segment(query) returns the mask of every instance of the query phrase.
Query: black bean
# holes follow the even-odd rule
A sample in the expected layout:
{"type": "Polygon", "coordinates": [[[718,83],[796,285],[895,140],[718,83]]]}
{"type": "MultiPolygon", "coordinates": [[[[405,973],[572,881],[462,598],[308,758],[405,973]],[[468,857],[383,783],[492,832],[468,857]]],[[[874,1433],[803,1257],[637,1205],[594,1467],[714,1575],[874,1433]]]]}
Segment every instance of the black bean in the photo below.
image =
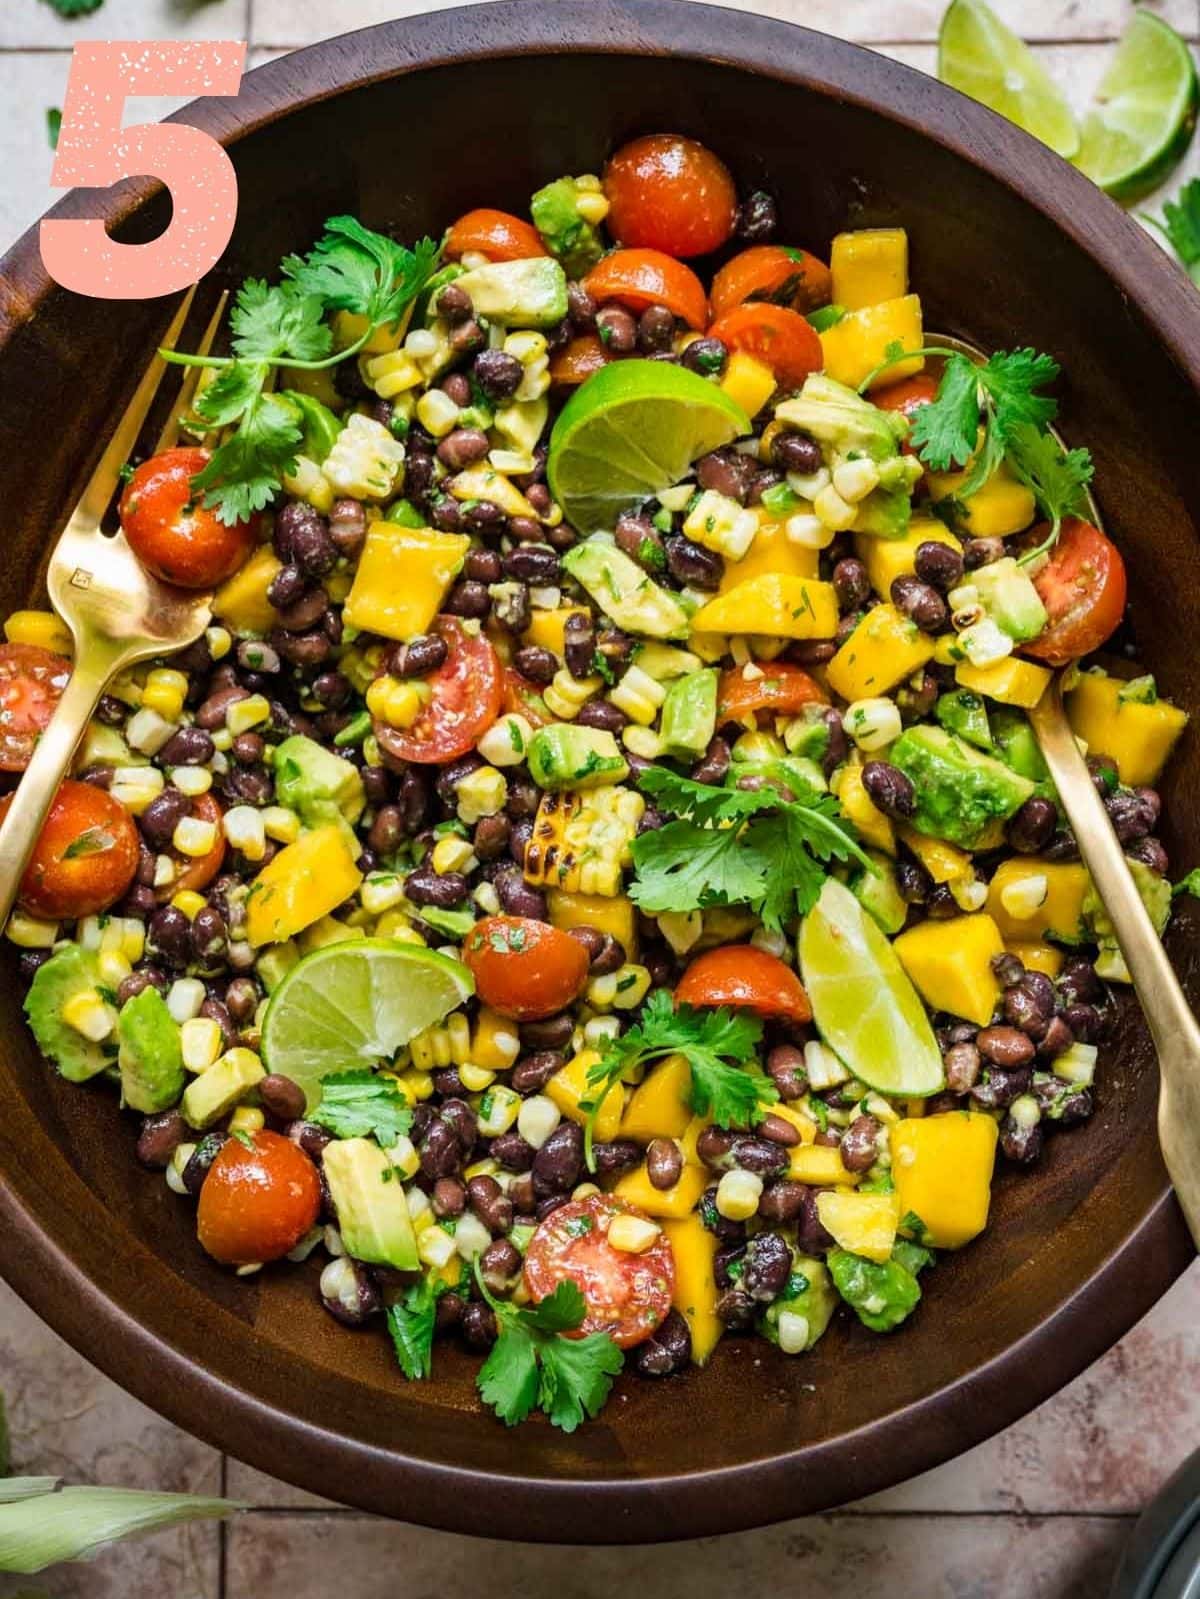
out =
{"type": "Polygon", "coordinates": [[[302,1120],[297,1120],[289,1125],[286,1131],[286,1136],[314,1161],[319,1163],[323,1151],[332,1140],[333,1135],[315,1123],[302,1120]]]}
{"type": "Polygon", "coordinates": [[[339,1292],[331,1297],[321,1294],[321,1305],[332,1317],[344,1326],[355,1328],[365,1325],[369,1319],[383,1308],[382,1297],[373,1273],[361,1262],[343,1256],[338,1258],[338,1273],[345,1287],[339,1287],[339,1292]]]}
{"type": "Polygon", "coordinates": [[[831,707],[823,713],[822,719],[828,731],[828,744],[821,763],[823,771],[827,777],[848,757],[849,744],[840,713],[835,707],[831,707]]]}
{"type": "Polygon", "coordinates": [[[141,829],[151,846],[160,851],[169,848],[176,827],[191,811],[191,800],[176,788],[168,784],[147,807],[139,819],[141,829]]]}
{"type": "Polygon", "coordinates": [[[477,320],[469,319],[452,328],[450,336],[451,349],[455,357],[473,355],[483,350],[487,342],[487,336],[477,320]]]}
{"type": "Polygon", "coordinates": [[[346,497],[335,501],[330,510],[328,523],[330,536],[339,554],[351,559],[356,558],[365,542],[366,532],[366,522],[365,509],[360,502],[346,497]]]}
{"type": "Polygon", "coordinates": [[[574,328],[579,332],[586,333],[594,330],[596,306],[594,301],[581,282],[569,282],[567,291],[569,316],[574,328]]]}
{"type": "Polygon", "coordinates": [[[704,1190],[697,1206],[697,1212],[704,1227],[722,1241],[729,1243],[743,1243],[746,1236],[746,1227],[744,1222],[732,1220],[721,1215],[716,1205],[717,1186],[713,1184],[704,1190]]]}
{"type": "Polygon", "coordinates": [[[1007,841],[1015,851],[1025,854],[1038,854],[1050,840],[1057,824],[1057,810],[1052,802],[1040,796],[1033,796],[1024,802],[1008,822],[1006,830],[1007,841]]]}
{"type": "Polygon", "coordinates": [[[761,243],[770,239],[778,227],[778,211],[774,197],[764,190],[754,190],[739,206],[736,217],[735,230],[737,237],[747,243],[761,243]]]}
{"type": "Polygon", "coordinates": [[[930,890],[925,901],[926,914],[932,919],[949,919],[960,915],[961,911],[948,884],[936,882],[930,890]]]}
{"type": "Polygon", "coordinates": [[[308,579],[320,578],[332,570],[338,559],[338,550],[331,536],[324,518],[314,513],[293,531],[290,559],[308,579]]]}
{"type": "Polygon", "coordinates": [[[728,359],[728,348],[721,340],[709,337],[703,337],[691,341],[682,352],[679,359],[682,366],[706,377],[718,377],[724,372],[728,359]]]}
{"type": "Polygon", "coordinates": [[[180,1174],[182,1183],[187,1193],[194,1197],[198,1196],[211,1166],[220,1150],[227,1141],[229,1135],[221,1130],[205,1134],[196,1145],[180,1174]]]}
{"type": "Polygon", "coordinates": [[[491,597],[486,585],[470,580],[463,579],[455,583],[443,603],[443,609],[446,613],[468,619],[481,620],[487,616],[491,608],[491,597]]]}
{"type": "Polygon", "coordinates": [[[863,1114],[854,1118],[841,1137],[840,1150],[843,1164],[851,1171],[864,1172],[873,1165],[877,1157],[881,1124],[875,1116],[863,1114]]]}
{"type": "Polygon", "coordinates": [[[904,574],[894,579],[891,585],[890,596],[892,603],[924,632],[937,633],[949,623],[949,609],[943,596],[930,584],[913,575],[904,574]]]}
{"type": "Polygon", "coordinates": [[[480,1275],[484,1283],[493,1294],[502,1295],[511,1288],[522,1269],[522,1254],[508,1238],[497,1238],[480,1254],[478,1263],[480,1275]]]}
{"type": "Polygon", "coordinates": [[[895,868],[896,885],[901,896],[908,905],[923,905],[933,885],[931,876],[925,867],[914,861],[901,860],[896,863],[895,868]]]}
{"type": "MultiPolygon", "coordinates": [[[[532,837],[534,825],[532,818],[523,817],[514,821],[511,828],[508,848],[510,857],[519,869],[523,866],[528,845],[532,837]]],[[[523,872],[518,872],[521,884],[524,885],[523,872]]]]}
{"type": "Polygon", "coordinates": [[[177,907],[165,906],[153,914],[147,926],[146,937],[147,951],[161,958],[166,965],[181,968],[186,965],[190,956],[190,925],[186,916],[177,907]]]}
{"type": "Polygon", "coordinates": [[[524,375],[524,370],[520,361],[513,356],[500,350],[485,350],[476,357],[473,366],[474,377],[489,400],[497,402],[510,398],[520,386],[524,375]]]}
{"type": "Polygon", "coordinates": [[[422,867],[409,874],[405,881],[405,897],[413,904],[419,906],[434,906],[444,909],[449,909],[460,904],[469,895],[468,879],[460,872],[437,873],[430,868],[422,867]]]}
{"type": "Polygon", "coordinates": [[[648,354],[669,349],[673,340],[675,329],[675,318],[665,306],[653,305],[645,310],[639,319],[637,329],[637,343],[640,350],[648,354]]]}
{"type": "Polygon", "coordinates": [[[1050,842],[1042,851],[1044,858],[1051,861],[1075,861],[1080,858],[1077,841],[1071,828],[1064,824],[1056,833],[1050,842]]]}
{"type": "Polygon", "coordinates": [[[930,540],[920,544],[915,552],[914,563],[916,576],[925,583],[944,593],[958,585],[962,580],[964,569],[964,560],[959,550],[939,541],[930,540]]]}
{"type": "Polygon", "coordinates": [[[499,1334],[495,1314],[485,1302],[473,1301],[465,1304],[459,1325],[463,1339],[469,1348],[481,1352],[491,1348],[499,1334]]]}
{"type": "Polygon", "coordinates": [[[731,1331],[745,1331],[752,1327],[758,1309],[756,1301],[740,1286],[735,1285],[720,1295],[715,1306],[716,1315],[731,1331]]]}
{"type": "Polygon", "coordinates": [[[636,346],[637,325],[632,315],[622,307],[615,305],[605,305],[596,313],[595,320],[598,335],[603,345],[613,354],[626,354],[632,352],[636,346]]]}
{"type": "Polygon", "coordinates": [[[775,1113],[769,1111],[757,1125],[756,1130],[761,1137],[788,1148],[795,1147],[800,1141],[800,1132],[794,1123],[775,1113]]]}
{"type": "Polygon", "coordinates": [[[509,819],[502,813],[483,817],[476,825],[472,840],[475,853],[481,862],[493,861],[504,855],[508,846],[510,830],[509,819]]]}
{"type": "Polygon", "coordinates": [[[650,518],[642,514],[624,513],[617,519],[614,536],[617,547],[651,574],[656,575],[666,568],[666,560],[661,533],[655,527],[650,518]]]}
{"type": "Polygon", "coordinates": [[[792,1251],[785,1238],[779,1233],[764,1231],[753,1236],[747,1247],[744,1266],[740,1280],[741,1286],[752,1298],[761,1303],[771,1303],[786,1287],[792,1268],[792,1251]]]}
{"type": "Polygon", "coordinates": [[[509,1079],[513,1090],[523,1095],[537,1094],[545,1085],[565,1064],[565,1056],[561,1051],[553,1049],[538,1049],[518,1060],[509,1079]]]}
{"type": "Polygon", "coordinates": [[[281,1121],[294,1122],[302,1120],[307,1108],[307,1097],[303,1088],[289,1077],[278,1073],[270,1073],[258,1082],[257,1091],[263,1107],[281,1121]]]}
{"type": "Polygon", "coordinates": [[[752,458],[728,447],[721,447],[699,458],[695,464],[697,483],[702,490],[712,490],[743,505],[756,473],[756,466],[752,458]]]}
{"type": "Polygon", "coordinates": [[[1126,848],[1126,855],[1139,861],[1159,876],[1166,876],[1169,869],[1169,857],[1162,843],[1155,837],[1145,837],[1135,841],[1126,848]]]}
{"type": "Polygon", "coordinates": [[[513,1205],[494,1177],[486,1175],[476,1175],[467,1184],[467,1195],[470,1206],[474,1213],[493,1235],[505,1234],[513,1224],[513,1205]]]}
{"type": "Polygon", "coordinates": [[[456,325],[470,318],[473,314],[473,305],[468,293],[453,282],[443,287],[438,296],[437,307],[439,314],[452,324],[456,325]]]}
{"type": "Polygon", "coordinates": [[[986,1109],[1005,1108],[1029,1089],[1032,1073],[1028,1067],[1008,1071],[996,1066],[984,1071],[970,1091],[971,1099],[986,1109]]]}
{"type": "Polygon", "coordinates": [[[1149,833],[1151,824],[1147,818],[1146,810],[1137,794],[1130,790],[1120,790],[1105,798],[1105,808],[1118,839],[1121,843],[1127,845],[1143,838],[1149,833]]]}
{"type": "Polygon", "coordinates": [[[718,786],[723,783],[732,763],[731,749],[725,739],[718,736],[711,740],[702,760],[693,767],[689,775],[693,781],[714,786],[718,786]]]}
{"type": "Polygon", "coordinates": [[[461,1096],[467,1092],[459,1075],[457,1067],[451,1066],[435,1069],[432,1074],[434,1092],[442,1097],[461,1096]]]}
{"type": "Polygon", "coordinates": [[[770,451],[772,464],[784,472],[807,476],[817,473],[822,468],[823,460],[819,445],[806,433],[785,431],[777,433],[772,440],[770,451]]]}
{"type": "Polygon", "coordinates": [[[210,904],[201,908],[193,918],[190,929],[190,936],[193,953],[198,963],[203,967],[219,961],[227,948],[228,936],[224,918],[216,907],[210,904]]]}
{"type": "Polygon", "coordinates": [[[993,972],[1003,987],[1008,988],[1021,981],[1025,974],[1025,968],[1019,958],[1010,952],[1004,952],[991,958],[990,965],[993,972]]]}
{"type": "Polygon", "coordinates": [[[458,371],[447,373],[439,382],[438,386],[460,409],[471,405],[472,393],[470,381],[465,373],[458,371]]]}
{"type": "Polygon", "coordinates": [[[702,1162],[715,1170],[728,1170],[733,1164],[732,1151],[733,1135],[720,1128],[709,1126],[700,1133],[696,1143],[697,1154],[702,1162]]]}
{"type": "Polygon", "coordinates": [[[844,614],[857,612],[865,603],[871,592],[870,581],[865,563],[855,557],[844,557],[836,562],[831,573],[840,611],[844,614]]]}
{"type": "Polygon", "coordinates": [[[444,436],[437,445],[437,458],[452,472],[463,471],[482,460],[488,454],[489,444],[487,434],[478,428],[456,427],[444,436]]]}
{"type": "Polygon", "coordinates": [[[573,1035],[575,1024],[574,1016],[566,1010],[551,1016],[519,1023],[519,1036],[523,1047],[535,1051],[559,1050],[565,1048],[573,1035]]]}
{"type": "Polygon", "coordinates": [[[1039,1122],[1030,1127],[1018,1121],[1010,1114],[1005,1117],[1000,1126],[1000,1148],[1007,1159],[1019,1164],[1030,1164],[1038,1158],[1043,1147],[1044,1135],[1039,1122]]]}
{"type": "Polygon", "coordinates": [[[170,1110],[158,1114],[147,1116],[143,1122],[136,1148],[137,1159],[144,1165],[153,1169],[164,1169],[168,1166],[175,1151],[185,1138],[188,1131],[179,1110],[170,1110]]]}
{"type": "Polygon", "coordinates": [[[965,571],[975,570],[982,566],[991,564],[1003,558],[1005,551],[1003,541],[999,538],[986,537],[967,539],[963,546],[963,558],[965,571]]]}
{"type": "Polygon", "coordinates": [[[564,628],[564,657],[567,668],[575,678],[586,678],[594,673],[597,644],[596,632],[590,617],[575,612],[568,618],[564,628]]]}
{"type": "Polygon", "coordinates": [[[551,585],[557,583],[561,576],[561,561],[557,553],[551,548],[534,544],[522,544],[509,552],[504,558],[504,569],[508,576],[537,585],[551,585]]]}
{"type": "Polygon", "coordinates": [[[1092,961],[1082,956],[1071,956],[1066,959],[1058,980],[1059,989],[1068,1000],[1075,1003],[1097,1004],[1104,1000],[1104,989],[1092,961]]]}
{"type": "Polygon", "coordinates": [[[1037,1047],[1038,1057],[1049,1062],[1060,1055],[1076,1041],[1070,1026],[1064,1017],[1056,1016],[1052,1017],[1037,1047]]]}
{"type": "Polygon", "coordinates": [[[127,977],[122,980],[117,989],[117,1002],[118,1008],[153,984],[147,970],[141,969],[133,972],[127,977]]]}
{"type": "Polygon", "coordinates": [[[1054,1010],[1054,990],[1050,980],[1042,973],[1027,971],[1019,983],[1006,990],[1004,1001],[1004,1013],[1006,1021],[1036,1040],[1043,1035],[1054,1010]]]}
{"type": "Polygon", "coordinates": [[[902,818],[911,816],[916,808],[916,797],[915,788],[910,778],[897,767],[883,760],[868,760],[863,767],[861,774],[862,785],[875,805],[890,815],[902,818]]]}
{"type": "Polygon", "coordinates": [[[739,1168],[762,1176],[779,1175],[787,1168],[789,1160],[786,1148],[767,1139],[751,1135],[735,1137],[730,1152],[733,1165],[739,1168]]]}
{"type": "Polygon", "coordinates": [[[672,1309],[654,1333],[637,1346],[633,1359],[634,1368],[642,1377],[659,1378],[685,1370],[690,1362],[692,1350],[691,1336],[687,1321],[678,1310],[672,1309]]]}
{"type": "MultiPolygon", "coordinates": [[[[264,766],[249,768],[233,767],[220,780],[221,791],[232,803],[242,802],[261,807],[270,802],[273,790],[273,778],[264,766]]],[[[261,864],[267,864],[265,856],[261,864]]]]}
{"type": "Polygon", "coordinates": [[[214,745],[210,734],[202,728],[193,726],[181,728],[171,737],[158,753],[159,762],[166,767],[204,765],[210,760],[214,752],[214,745]]]}
{"type": "Polygon", "coordinates": [[[833,1246],[834,1240],[820,1221],[816,1191],[806,1187],[795,1221],[797,1247],[805,1254],[819,1254],[833,1246]]]}
{"type": "Polygon", "coordinates": [[[403,678],[427,676],[442,666],[447,659],[448,647],[444,639],[436,633],[420,634],[405,643],[396,645],[389,653],[387,661],[388,672],[392,675],[403,678]]]}
{"type": "Polygon", "coordinates": [[[629,722],[624,712],[607,700],[593,700],[584,705],[575,719],[576,725],[606,731],[618,736],[629,722]]]}
{"type": "MultiPolygon", "coordinates": [[[[513,867],[504,869],[496,874],[493,882],[502,911],[508,915],[541,921],[545,921],[548,915],[546,898],[543,892],[527,883],[520,869],[513,867]]],[[[513,829],[510,838],[510,851],[517,830],[513,829]]]]}
{"type": "Polygon", "coordinates": [[[649,1145],[646,1152],[646,1168],[649,1181],[656,1190],[665,1191],[672,1189],[679,1180],[683,1167],[682,1153],[677,1142],[669,1138],[655,1138],[649,1145]]]}
{"type": "Polygon", "coordinates": [[[463,511],[458,501],[451,496],[440,491],[435,495],[431,495],[429,511],[430,523],[441,532],[458,532],[462,530],[463,522],[463,511]]]}
{"type": "Polygon", "coordinates": [[[597,1176],[613,1176],[636,1167],[642,1162],[642,1147],[634,1140],[627,1138],[618,1138],[611,1140],[595,1142],[593,1146],[593,1162],[597,1176]]]}
{"type": "Polygon", "coordinates": [[[536,1153],[532,1169],[535,1193],[540,1197],[568,1193],[580,1180],[584,1170],[583,1130],[576,1122],[562,1122],[554,1130],[536,1153]]]}
{"type": "Polygon", "coordinates": [[[991,1064],[1009,1070],[1023,1067],[1031,1062],[1035,1053],[1033,1041],[1015,1026],[997,1025],[982,1029],[976,1036],[975,1045],[980,1055],[991,1064]]]}
{"type": "Polygon", "coordinates": [[[419,1156],[421,1170],[425,1177],[434,1182],[441,1178],[458,1175],[464,1162],[463,1148],[454,1128],[439,1116],[432,1121],[419,1145],[419,1156]]]}
{"type": "Polygon", "coordinates": [[[496,1136],[491,1143],[490,1154],[506,1172],[525,1173],[531,1169],[535,1152],[533,1148],[520,1134],[513,1130],[496,1136]]]}
{"type": "Polygon", "coordinates": [[[960,1094],[968,1092],[978,1079],[981,1068],[980,1050],[972,1043],[963,1042],[951,1045],[944,1053],[944,1065],[947,1087],[951,1092],[960,1094]]]}

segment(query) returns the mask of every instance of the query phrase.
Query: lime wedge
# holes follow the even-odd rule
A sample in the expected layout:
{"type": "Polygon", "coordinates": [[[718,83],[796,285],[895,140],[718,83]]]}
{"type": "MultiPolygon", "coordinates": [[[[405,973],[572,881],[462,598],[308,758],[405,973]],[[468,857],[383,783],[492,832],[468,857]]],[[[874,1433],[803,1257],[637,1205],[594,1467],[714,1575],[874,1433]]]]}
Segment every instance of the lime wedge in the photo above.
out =
{"type": "Polygon", "coordinates": [[[584,535],[613,528],[619,514],[680,481],[695,459],[751,430],[750,420],[739,406],[715,384],[681,366],[637,359],[611,363],[585,380],[563,408],[551,433],[548,463],[549,485],[568,522],[584,535]]]}
{"type": "Polygon", "coordinates": [[[836,880],[828,878],[814,907],[803,920],[798,944],[802,973],[819,1033],[856,1078],[882,1093],[902,1097],[926,1097],[944,1087],[942,1058],[925,1008],[883,932],[851,892],[836,880]]]}
{"type": "Polygon", "coordinates": [[[1070,108],[1049,75],[1024,42],[1008,29],[982,0],[953,0],[943,18],[939,35],[938,74],[942,81],[1010,120],[1066,158],[1073,157],[1079,147],[1079,132],[1070,108]]]}
{"type": "Polygon", "coordinates": [[[1196,125],[1198,97],[1197,74],[1189,46],[1165,21],[1139,8],[1123,35],[1083,124],[1081,146],[1075,161],[1081,170],[1116,199],[1129,204],[1157,187],[1186,153],[1196,125]]]}
{"type": "Polygon", "coordinates": [[[305,1091],[311,1107],[319,1097],[320,1080],[331,1073],[372,1067],[389,1060],[420,1031],[434,1024],[472,995],[475,985],[467,968],[457,961],[423,947],[381,939],[363,939],[321,947],[302,959],[287,975],[271,997],[262,1028],[262,1054],[268,1070],[294,1079],[305,1091]]]}

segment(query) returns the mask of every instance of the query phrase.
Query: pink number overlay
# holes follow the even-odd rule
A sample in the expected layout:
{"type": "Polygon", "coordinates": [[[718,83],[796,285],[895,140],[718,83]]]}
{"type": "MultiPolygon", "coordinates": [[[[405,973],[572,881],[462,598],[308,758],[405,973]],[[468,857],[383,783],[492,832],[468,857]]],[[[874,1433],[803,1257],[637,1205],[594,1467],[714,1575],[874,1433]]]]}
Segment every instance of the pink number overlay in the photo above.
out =
{"type": "Polygon", "coordinates": [[[232,235],[237,209],[237,179],[229,156],[209,134],[180,123],[155,123],[121,127],[124,101],[135,96],[236,96],[243,73],[247,45],[237,41],[107,41],[75,45],[52,180],[55,187],[106,187],[130,177],[154,177],[169,189],[173,209],[170,224],[156,240],[135,246],[110,239],[101,219],[47,220],[40,225],[40,249],[45,270],[59,285],[80,294],[101,299],[142,299],[168,295],[194,283],[215,265],[232,235]]]}

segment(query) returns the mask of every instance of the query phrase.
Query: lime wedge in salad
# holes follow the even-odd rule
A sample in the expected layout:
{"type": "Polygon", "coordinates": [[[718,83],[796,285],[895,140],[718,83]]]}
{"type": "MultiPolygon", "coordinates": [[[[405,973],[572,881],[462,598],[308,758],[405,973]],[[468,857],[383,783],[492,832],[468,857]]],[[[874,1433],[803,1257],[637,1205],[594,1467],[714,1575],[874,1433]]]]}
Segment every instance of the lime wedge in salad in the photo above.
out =
{"type": "Polygon", "coordinates": [[[1072,158],[1079,147],[1080,135],[1068,104],[1048,74],[1025,43],[1007,28],[982,0],[953,0],[943,18],[939,35],[938,74],[942,81],[1010,120],[1066,158],[1072,158]]]}
{"type": "Polygon", "coordinates": [[[1189,46],[1165,21],[1139,8],[1124,33],[1083,124],[1081,146],[1075,161],[1081,170],[1116,199],[1128,204],[1158,187],[1186,152],[1196,126],[1198,98],[1197,74],[1189,46]]]}
{"type": "Polygon", "coordinates": [[[831,878],[826,881],[816,904],[803,921],[798,945],[802,974],[820,1035],[856,1078],[884,1094],[906,1097],[926,1097],[944,1086],[942,1057],[922,1002],[883,932],[846,887],[831,878]]]}
{"type": "Polygon", "coordinates": [[[744,412],[719,386],[684,368],[667,363],[636,359],[611,363],[586,379],[562,410],[551,433],[548,462],[549,485],[568,522],[585,535],[613,528],[619,514],[680,481],[695,459],[749,432],[752,424],[744,412]]]}
{"type": "Polygon", "coordinates": [[[427,948],[383,939],[362,939],[318,948],[293,967],[271,997],[262,1028],[262,1054],[268,1070],[291,1078],[303,1088],[312,1106],[319,1097],[320,1080],[331,1073],[372,1067],[390,1059],[421,1030],[435,1024],[474,993],[474,982],[465,965],[427,948]]]}

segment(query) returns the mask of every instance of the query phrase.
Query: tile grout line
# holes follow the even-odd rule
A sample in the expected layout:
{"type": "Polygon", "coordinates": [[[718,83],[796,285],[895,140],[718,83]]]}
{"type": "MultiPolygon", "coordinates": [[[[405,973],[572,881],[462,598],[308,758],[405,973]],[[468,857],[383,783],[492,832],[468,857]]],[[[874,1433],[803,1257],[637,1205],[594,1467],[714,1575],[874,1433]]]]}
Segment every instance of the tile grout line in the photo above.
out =
{"type": "MultiPolygon", "coordinates": [[[[226,1599],[228,1588],[228,1564],[229,1548],[228,1521],[223,1517],[218,1523],[218,1559],[216,1599],[226,1599]]],[[[228,1494],[229,1468],[229,1456],[222,1451],[219,1461],[219,1497],[226,1498],[228,1494]]]]}

